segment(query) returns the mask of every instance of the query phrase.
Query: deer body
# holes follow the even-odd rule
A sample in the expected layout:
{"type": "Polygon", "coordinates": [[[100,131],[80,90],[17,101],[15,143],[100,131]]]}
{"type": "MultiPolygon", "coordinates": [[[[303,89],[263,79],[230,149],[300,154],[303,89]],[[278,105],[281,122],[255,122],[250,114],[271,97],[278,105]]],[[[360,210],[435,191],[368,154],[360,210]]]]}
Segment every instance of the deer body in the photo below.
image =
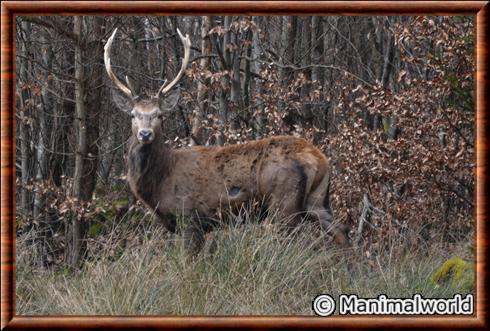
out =
{"type": "MultiPolygon", "coordinates": [[[[172,150],[160,141],[155,141],[151,144],[141,144],[134,138],[128,157],[128,178],[132,190],[137,196],[141,200],[163,220],[166,227],[172,232],[176,230],[175,217],[180,215],[194,219],[188,231],[195,242],[187,244],[193,250],[199,250],[203,240],[202,233],[211,228],[209,219],[217,218],[221,209],[238,208],[244,203],[254,200],[264,202],[267,207],[277,209],[281,216],[288,218],[289,226],[293,227],[298,224],[303,216],[310,215],[317,219],[325,229],[330,228],[333,219],[329,203],[329,195],[330,167],[327,159],[317,148],[300,138],[282,136],[269,138],[240,145],[232,145],[221,147],[209,147],[197,146],[185,149],[172,150]]],[[[335,239],[342,244],[348,243],[344,233],[338,232],[335,239]]]]}
{"type": "Polygon", "coordinates": [[[178,32],[185,47],[185,55],[181,70],[175,79],[167,86],[163,85],[155,97],[143,99],[135,95],[131,88],[120,82],[111,71],[109,53],[116,29],[106,44],[104,57],[108,75],[125,95],[124,102],[117,102],[119,107],[132,115],[132,126],[133,136],[128,155],[128,182],[134,194],[159,216],[170,231],[174,232],[176,228],[175,217],[180,215],[189,218],[189,224],[184,230],[184,238],[189,249],[194,252],[199,251],[204,242],[204,232],[209,231],[214,220],[222,209],[237,208],[248,202],[257,201],[265,203],[267,208],[276,210],[279,214],[278,219],[286,219],[289,226],[293,227],[301,221],[303,216],[309,215],[318,220],[322,227],[333,232],[336,240],[343,245],[347,244],[346,230],[339,227],[332,227],[333,218],[329,202],[329,193],[331,169],[328,160],[322,152],[304,139],[284,136],[273,137],[238,145],[207,147],[201,146],[174,150],[165,145],[161,129],[165,111],[174,107],[180,95],[169,91],[182,75],[189,59],[190,41],[178,32]],[[167,94],[166,99],[159,98],[163,94],[167,94]]]}
{"type": "MultiPolygon", "coordinates": [[[[158,210],[159,214],[188,215],[195,211],[206,217],[214,217],[219,208],[234,207],[254,198],[267,203],[273,202],[281,203],[293,212],[305,211],[306,198],[322,183],[322,178],[328,175],[330,170],[325,156],[303,139],[291,137],[275,137],[238,145],[220,147],[207,147],[197,146],[186,149],[174,150],[155,142],[145,146],[135,141],[131,147],[128,162],[128,177],[131,188],[141,200],[151,208],[158,210]],[[158,152],[153,152],[156,147],[158,152]],[[288,206],[290,201],[293,206],[288,206]],[[157,153],[160,157],[154,157],[157,153]]],[[[322,204],[326,197],[317,197],[322,204]]],[[[314,201],[310,199],[310,206],[314,201]]]]}

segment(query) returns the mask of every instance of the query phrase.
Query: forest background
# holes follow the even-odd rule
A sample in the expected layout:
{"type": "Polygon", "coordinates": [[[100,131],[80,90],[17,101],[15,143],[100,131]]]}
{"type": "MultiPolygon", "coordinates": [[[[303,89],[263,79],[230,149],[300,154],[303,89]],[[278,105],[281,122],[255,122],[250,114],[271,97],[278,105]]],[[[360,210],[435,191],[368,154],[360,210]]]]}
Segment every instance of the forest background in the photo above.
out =
{"type": "Polygon", "coordinates": [[[453,263],[466,271],[466,261],[473,263],[475,164],[474,49],[474,18],[466,17],[203,16],[155,17],[25,16],[16,20],[16,213],[17,249],[17,310],[22,313],[311,313],[311,305],[302,306],[324,287],[335,293],[392,293],[403,296],[416,291],[441,297],[459,290],[473,290],[472,282],[440,284],[436,269],[454,255],[453,263]],[[142,93],[155,92],[165,79],[173,79],[180,67],[183,51],[176,29],[191,36],[191,62],[180,84],[181,98],[176,110],[165,120],[164,131],[168,144],[178,149],[196,145],[237,144],[274,135],[291,135],[303,137],[317,146],[330,158],[333,167],[331,201],[336,220],[350,227],[354,254],[337,250],[333,245],[326,251],[318,248],[318,230],[306,228],[300,240],[283,241],[273,226],[255,227],[253,209],[236,215],[237,223],[247,220],[247,226],[233,226],[216,235],[219,249],[210,256],[203,254],[197,261],[189,262],[177,244],[179,237],[171,236],[133,196],[126,185],[125,156],[130,135],[130,117],[118,110],[112,98],[114,88],[104,69],[103,46],[116,26],[120,30],[112,47],[111,66],[120,78],[128,76],[134,88],[142,93]],[[216,296],[216,305],[209,305],[189,296],[191,292],[216,296]],[[231,310],[220,304],[222,296],[241,303],[231,310]],[[117,280],[123,277],[136,290],[128,292],[117,280]],[[245,297],[252,290],[254,301],[245,297]],[[88,280],[91,286],[79,285],[88,280]]]}

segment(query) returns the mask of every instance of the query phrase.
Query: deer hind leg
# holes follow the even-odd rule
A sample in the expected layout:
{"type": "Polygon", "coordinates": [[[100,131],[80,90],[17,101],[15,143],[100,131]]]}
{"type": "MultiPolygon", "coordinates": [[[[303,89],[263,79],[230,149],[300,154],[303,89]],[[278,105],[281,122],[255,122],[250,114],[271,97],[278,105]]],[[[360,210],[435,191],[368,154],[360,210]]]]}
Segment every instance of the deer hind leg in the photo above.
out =
{"type": "Polygon", "coordinates": [[[335,242],[342,247],[350,247],[348,236],[349,228],[342,224],[336,224],[330,205],[329,198],[329,178],[325,177],[317,188],[309,196],[307,200],[307,208],[308,214],[312,216],[318,220],[324,232],[332,234],[335,242]]]}
{"type": "Polygon", "coordinates": [[[297,167],[293,175],[289,172],[285,171],[281,173],[276,174],[275,178],[274,188],[271,192],[268,205],[270,210],[276,211],[276,218],[284,226],[288,233],[290,233],[301,223],[304,216],[307,215],[303,212],[306,210],[304,204],[307,187],[307,176],[301,167],[297,167]]]}
{"type": "Polygon", "coordinates": [[[318,219],[323,231],[326,233],[332,234],[335,242],[341,247],[348,247],[350,246],[348,238],[348,234],[349,230],[345,225],[339,224],[334,224],[333,216],[331,210],[322,209],[313,207],[309,209],[308,214],[318,219]]]}
{"type": "Polygon", "coordinates": [[[280,196],[275,195],[271,196],[268,209],[273,212],[274,217],[276,221],[280,223],[281,227],[289,234],[301,223],[302,219],[301,214],[295,206],[295,201],[294,197],[286,196],[280,196]]]}

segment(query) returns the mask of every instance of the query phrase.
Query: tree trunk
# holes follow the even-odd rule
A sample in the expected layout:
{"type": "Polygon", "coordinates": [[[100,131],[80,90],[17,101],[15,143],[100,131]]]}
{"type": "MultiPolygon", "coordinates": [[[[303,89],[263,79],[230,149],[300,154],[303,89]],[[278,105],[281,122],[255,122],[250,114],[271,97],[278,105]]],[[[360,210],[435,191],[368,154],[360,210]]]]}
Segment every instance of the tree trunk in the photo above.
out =
{"type": "MultiPolygon", "coordinates": [[[[221,80],[221,92],[219,98],[218,126],[217,143],[219,145],[224,145],[224,134],[225,130],[228,120],[228,94],[230,90],[230,75],[223,75],[223,77],[221,80]]],[[[230,43],[231,39],[231,33],[229,30],[231,24],[232,18],[231,16],[225,16],[224,21],[224,26],[225,32],[221,51],[223,55],[223,62],[221,68],[222,71],[231,69],[231,54],[229,48],[227,47],[230,43]]]]}
{"type": "Polygon", "coordinates": [[[239,47],[238,44],[239,42],[237,37],[239,33],[233,33],[232,36],[230,31],[230,41],[229,46],[232,47],[233,51],[230,51],[231,69],[232,69],[230,101],[233,103],[235,110],[235,114],[237,107],[242,107],[241,100],[242,95],[241,86],[240,66],[241,64],[239,47]]]}
{"type": "MultiPolygon", "coordinates": [[[[289,65],[294,64],[295,54],[295,48],[296,36],[298,21],[298,16],[284,16],[283,19],[281,34],[281,43],[284,48],[281,51],[283,61],[282,61],[284,65],[289,65]]],[[[287,68],[280,68],[280,76],[282,81],[287,81],[291,72],[291,70],[287,68]]]]}
{"type": "MultiPolygon", "coordinates": [[[[301,57],[301,65],[304,66],[311,64],[311,32],[310,17],[302,17],[301,44],[301,48],[302,52],[301,57]]],[[[311,74],[309,69],[303,70],[305,76],[306,82],[302,87],[300,91],[300,94],[303,106],[302,112],[302,116],[304,120],[311,125],[313,120],[313,116],[311,108],[311,102],[309,96],[311,89],[311,74]]]]}
{"type": "MultiPolygon", "coordinates": [[[[266,118],[264,106],[262,98],[264,91],[263,84],[259,78],[255,78],[254,83],[255,90],[254,113],[256,114],[257,124],[257,129],[256,136],[261,137],[265,132],[266,118]]],[[[260,15],[253,18],[258,29],[253,32],[252,41],[252,55],[254,59],[258,59],[261,57],[260,42],[259,30],[261,25],[262,25],[263,19],[260,15]]],[[[257,75],[261,76],[262,67],[261,63],[258,61],[254,61],[254,71],[257,75]]]]}
{"type": "Polygon", "coordinates": [[[160,69],[160,76],[159,78],[163,81],[164,77],[165,79],[166,72],[167,54],[166,47],[169,42],[165,35],[167,31],[166,26],[166,17],[160,17],[158,20],[159,27],[159,31],[162,36],[161,40],[158,44],[158,54],[160,54],[161,55],[159,59],[160,69]]]}
{"type": "MultiPolygon", "coordinates": [[[[79,39],[75,41],[75,83],[76,119],[77,143],[75,159],[75,167],[73,183],[73,196],[81,204],[81,198],[83,181],[84,161],[87,151],[87,143],[86,139],[87,133],[87,125],[86,121],[87,117],[85,106],[83,80],[84,82],[83,69],[82,48],[80,44],[80,40],[82,35],[82,23],[83,17],[74,16],[74,34],[79,39]]],[[[78,215],[73,214],[71,217],[71,226],[68,227],[67,242],[68,240],[67,257],[66,261],[69,266],[74,267],[78,266],[81,259],[84,234],[83,218],[78,215]]]]}
{"type": "MultiPolygon", "coordinates": [[[[77,143],[75,161],[75,166],[73,188],[73,197],[80,205],[90,201],[96,184],[97,161],[98,150],[97,146],[98,134],[98,107],[89,105],[100,105],[101,87],[99,86],[102,82],[102,66],[86,62],[92,59],[98,59],[102,57],[102,44],[100,40],[103,17],[89,18],[74,16],[74,34],[77,39],[75,43],[75,99],[77,143]],[[90,26],[91,30],[87,31],[83,28],[90,26]]],[[[72,267],[78,266],[86,252],[86,245],[85,241],[87,228],[87,220],[81,215],[72,215],[71,224],[68,228],[68,246],[66,262],[72,267]]]]}
{"type": "Polygon", "coordinates": [[[382,73],[381,81],[384,88],[388,88],[389,86],[390,79],[392,72],[392,68],[393,68],[392,64],[394,57],[394,46],[393,37],[392,35],[389,31],[386,36],[384,51],[382,73]]]}
{"type": "MultiPolygon", "coordinates": [[[[130,65],[129,65],[131,72],[148,72],[148,68],[146,68],[148,59],[148,56],[146,56],[145,43],[137,41],[145,38],[145,28],[143,20],[143,17],[132,17],[133,27],[131,33],[132,41],[132,45],[130,61],[130,65]]],[[[136,79],[130,81],[132,87],[137,95],[140,93],[142,86],[139,86],[140,80],[136,79]]]]}
{"type": "MultiPolygon", "coordinates": [[[[199,144],[203,144],[203,137],[201,137],[201,133],[202,121],[205,115],[208,111],[208,105],[207,101],[208,97],[208,93],[209,79],[204,79],[204,81],[200,80],[198,82],[198,96],[197,94],[198,104],[194,112],[192,120],[191,137],[191,145],[199,144]]],[[[210,59],[211,49],[211,41],[208,34],[212,26],[213,16],[205,16],[202,18],[201,35],[202,40],[201,43],[201,53],[202,57],[200,60],[200,70],[205,72],[210,70],[211,58],[210,59]]]]}
{"type": "MultiPolygon", "coordinates": [[[[311,43],[312,47],[311,54],[311,64],[324,64],[326,63],[321,63],[323,51],[323,39],[321,39],[325,37],[320,35],[320,31],[322,31],[321,24],[321,17],[317,16],[313,16],[311,19],[311,43]]],[[[312,81],[323,82],[323,69],[319,67],[313,67],[311,73],[311,77],[312,81]]]]}
{"type": "Polygon", "coordinates": [[[247,32],[246,40],[247,44],[245,46],[245,53],[246,57],[244,69],[244,77],[242,89],[243,93],[243,109],[249,109],[250,105],[250,94],[251,72],[251,63],[250,59],[252,55],[252,45],[251,45],[253,33],[250,31],[247,32]]]}
{"type": "MultiPolygon", "coordinates": [[[[41,103],[42,107],[38,113],[39,128],[38,132],[36,157],[37,161],[36,182],[39,184],[45,180],[47,175],[47,153],[46,148],[47,142],[48,126],[46,116],[47,113],[52,111],[53,107],[53,104],[51,96],[48,91],[51,85],[51,80],[48,72],[45,72],[43,76],[41,90],[41,103]]],[[[52,62],[53,58],[52,49],[48,43],[50,37],[47,30],[42,30],[40,40],[43,46],[41,50],[43,66],[50,71],[52,70],[52,62]]],[[[38,219],[44,208],[44,194],[37,190],[34,197],[34,219],[38,219]]]]}
{"type": "MultiPolygon", "coordinates": [[[[25,220],[30,214],[30,196],[28,188],[30,151],[29,144],[29,127],[26,120],[30,102],[29,89],[27,88],[28,78],[28,62],[24,59],[20,59],[19,82],[25,86],[21,86],[20,105],[20,116],[19,127],[20,149],[21,173],[20,203],[19,210],[20,212],[21,210],[25,220]]],[[[30,23],[23,21],[21,23],[21,41],[19,46],[21,54],[27,54],[27,47],[26,43],[30,34],[31,28],[30,23]]]]}

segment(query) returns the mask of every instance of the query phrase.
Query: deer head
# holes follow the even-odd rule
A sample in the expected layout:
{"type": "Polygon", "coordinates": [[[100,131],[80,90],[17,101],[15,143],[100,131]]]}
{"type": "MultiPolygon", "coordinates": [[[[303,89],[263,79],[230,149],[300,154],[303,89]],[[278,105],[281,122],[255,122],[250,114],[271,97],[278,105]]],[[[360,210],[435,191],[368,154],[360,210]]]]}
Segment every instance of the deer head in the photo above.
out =
{"type": "Polygon", "coordinates": [[[173,80],[169,83],[164,82],[155,95],[148,97],[143,97],[136,94],[126,75],[126,84],[120,81],[113,72],[111,66],[110,51],[117,29],[116,28],[107,42],[104,48],[104,57],[105,67],[109,77],[123,94],[119,93],[114,94],[114,100],[120,109],[131,115],[132,119],[132,132],[139,142],[143,144],[148,144],[152,142],[159,133],[164,114],[175,107],[179,99],[180,95],[178,90],[171,92],[171,89],[176,85],[183,75],[188,64],[189,60],[191,43],[188,34],[184,37],[177,28],[177,32],[184,46],[184,57],[180,71],[173,80]]]}

